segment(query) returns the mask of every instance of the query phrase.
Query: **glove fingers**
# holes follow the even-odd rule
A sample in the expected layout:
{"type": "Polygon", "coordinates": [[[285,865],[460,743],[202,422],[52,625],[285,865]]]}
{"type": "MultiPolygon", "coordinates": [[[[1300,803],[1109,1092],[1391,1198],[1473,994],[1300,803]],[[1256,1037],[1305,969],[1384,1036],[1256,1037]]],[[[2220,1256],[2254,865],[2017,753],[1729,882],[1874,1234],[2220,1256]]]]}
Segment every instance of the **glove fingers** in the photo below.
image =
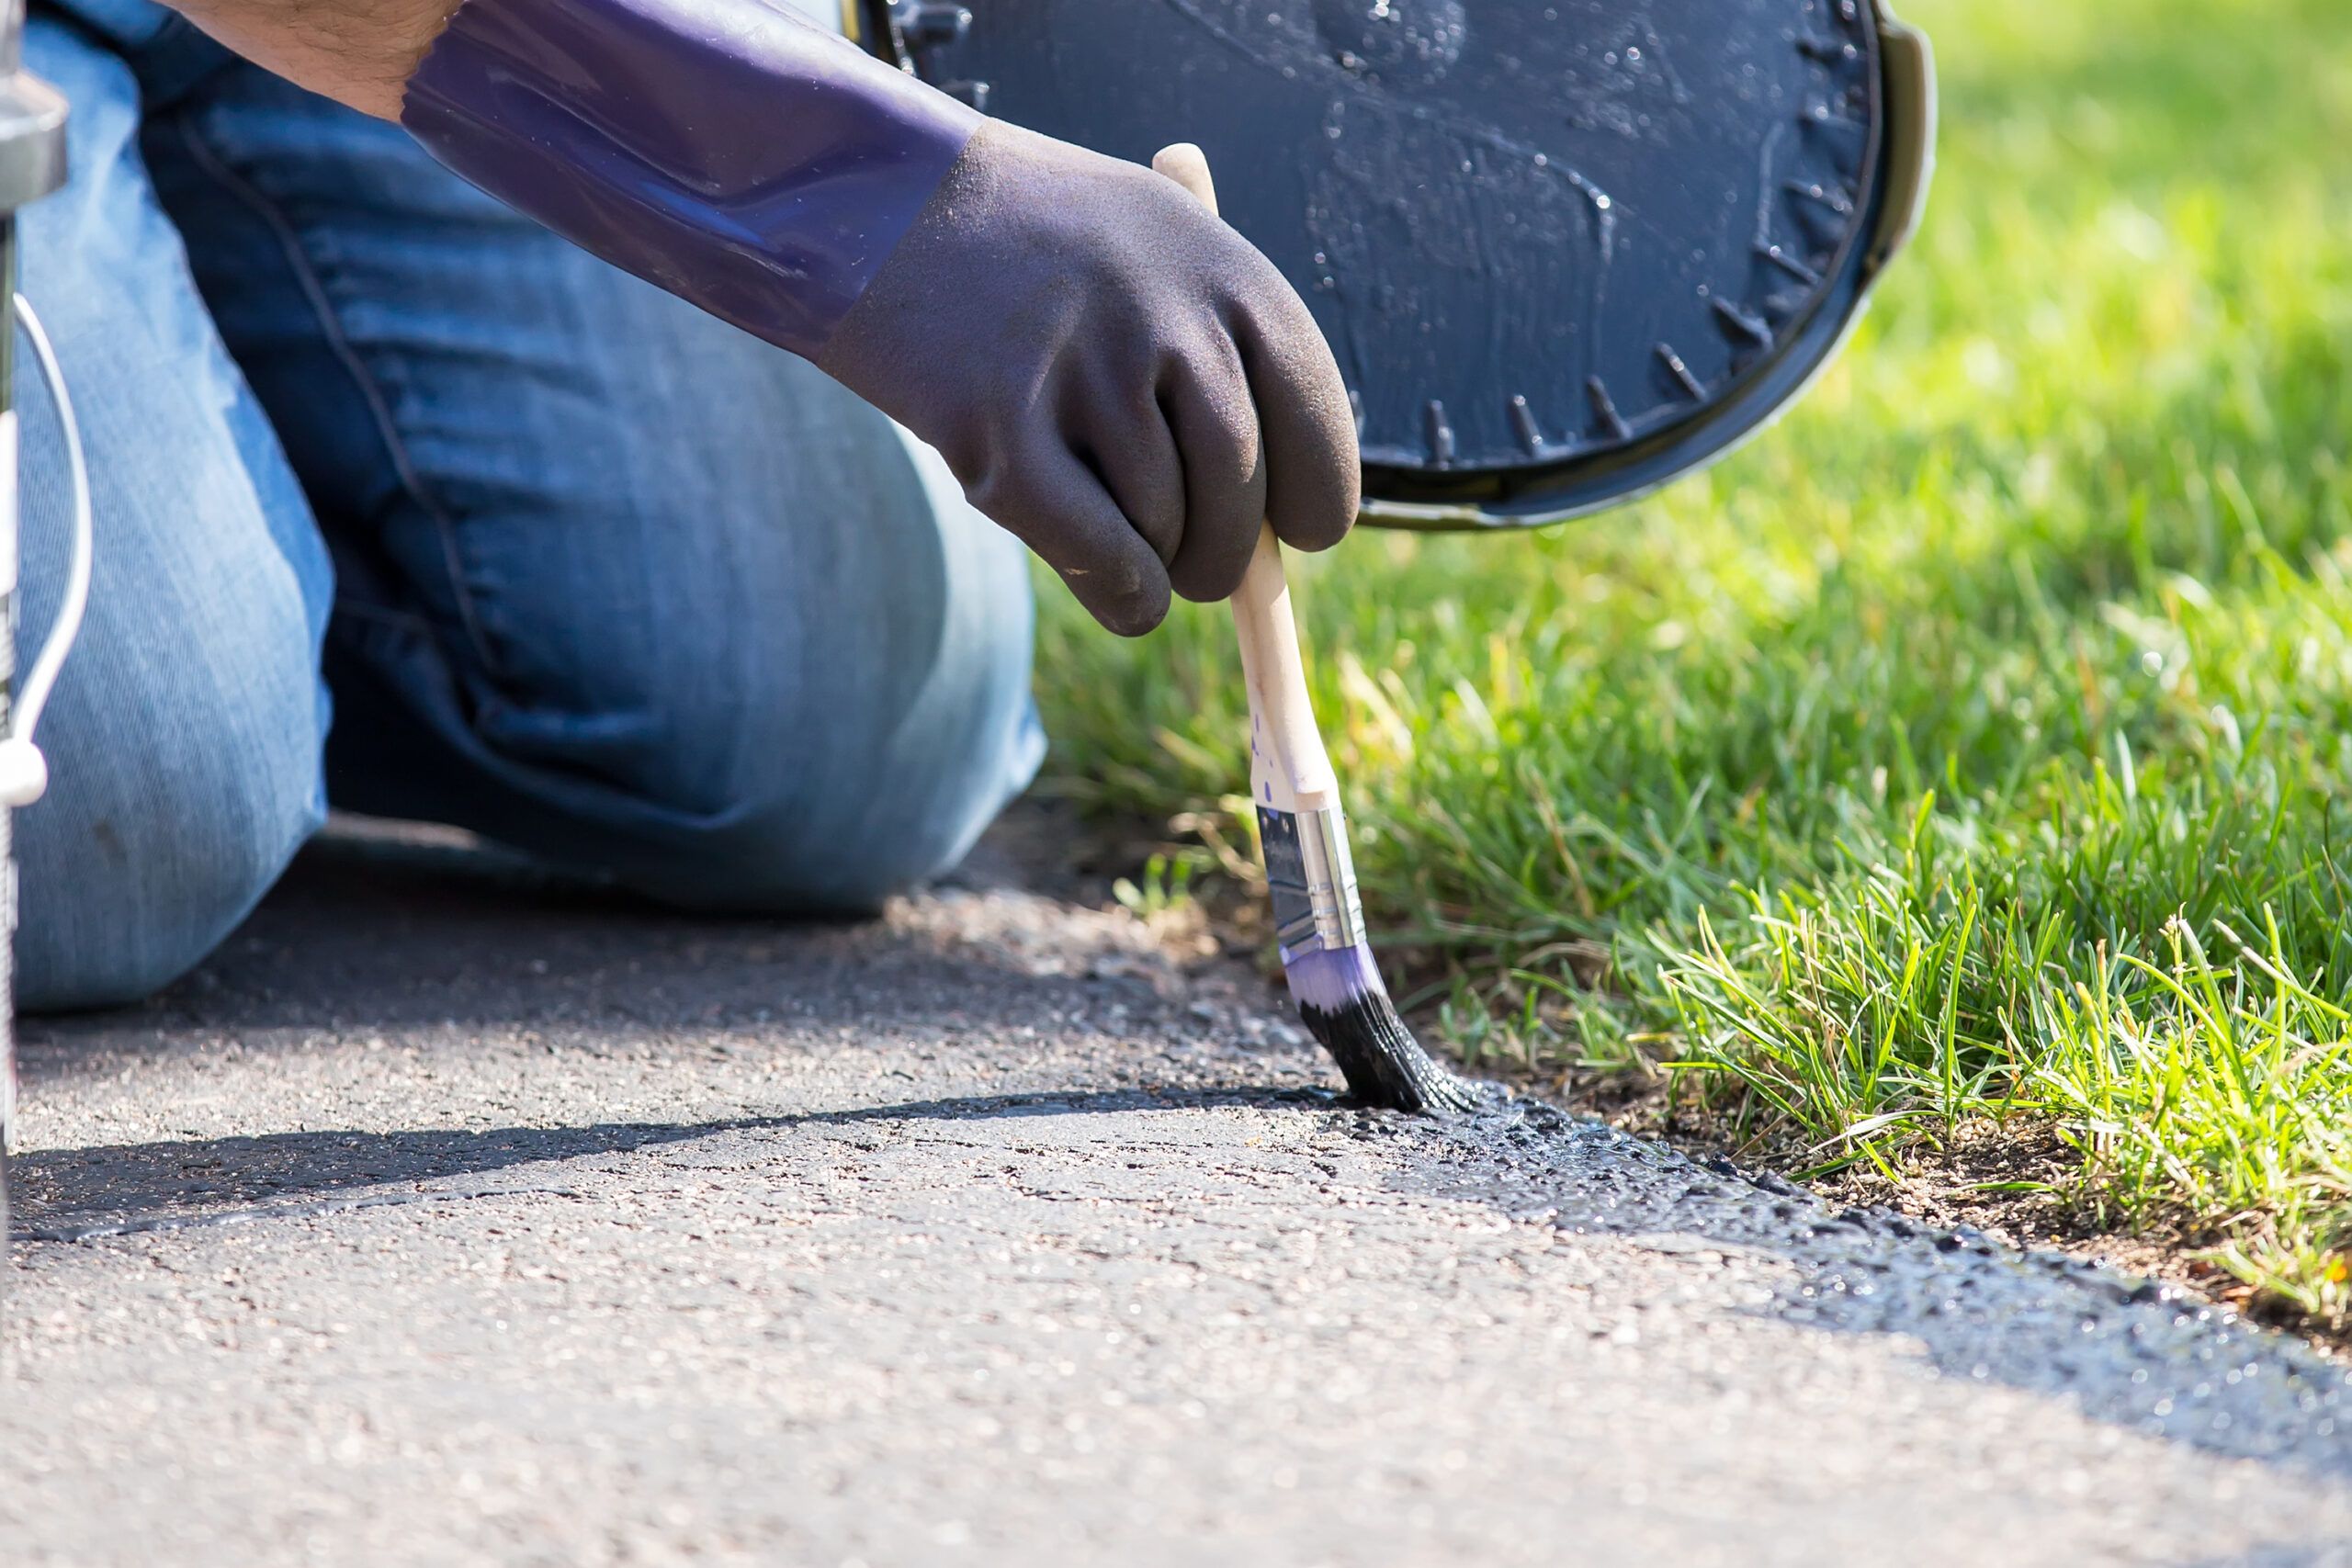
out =
{"type": "MultiPolygon", "coordinates": [[[[1144,387],[1140,398],[1114,404],[1107,398],[1095,400],[1068,420],[1070,429],[1086,431],[1087,448],[1079,452],[1080,462],[1091,468],[1136,532],[1170,572],[1189,537],[1186,514],[1187,473],[1177,438],[1144,387]]],[[[1118,378],[1124,392],[1143,378],[1131,373],[1118,378]]]]}
{"type": "Polygon", "coordinates": [[[1185,503],[1183,540],[1169,568],[1173,591],[1194,602],[1223,601],[1238,587],[1254,548],[1267,503],[1267,467],[1260,434],[1260,418],[1238,351],[1222,333],[1209,334],[1193,351],[1175,356],[1160,379],[1159,404],[1182,458],[1185,503]]]}
{"type": "Polygon", "coordinates": [[[1011,530],[1059,574],[1075,597],[1108,630],[1131,637],[1149,632],[1164,619],[1171,600],[1168,570],[1150,543],[1140,534],[1087,464],[1060,442],[1030,442],[1017,457],[998,468],[999,478],[967,492],[976,508],[1011,530]]]}
{"type": "Polygon", "coordinates": [[[1354,523],[1361,501],[1361,472],[1352,411],[1336,363],[1306,308],[1276,275],[1273,285],[1238,314],[1236,328],[1263,434],[1267,489],[1265,515],[1284,545],[1306,550],[1321,550],[1340,541],[1354,523]]]}

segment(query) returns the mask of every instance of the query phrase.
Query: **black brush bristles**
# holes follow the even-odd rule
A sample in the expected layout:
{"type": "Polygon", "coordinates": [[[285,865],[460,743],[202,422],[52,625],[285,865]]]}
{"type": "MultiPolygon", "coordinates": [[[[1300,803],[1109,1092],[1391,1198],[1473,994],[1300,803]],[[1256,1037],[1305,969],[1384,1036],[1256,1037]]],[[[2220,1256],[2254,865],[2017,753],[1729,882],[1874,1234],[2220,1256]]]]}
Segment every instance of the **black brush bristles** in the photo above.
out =
{"type": "Polygon", "coordinates": [[[1307,1029],[1337,1061],[1351,1094],[1371,1106],[1409,1111],[1469,1110],[1476,1102],[1470,1089],[1430,1057],[1403,1022],[1386,991],[1369,947],[1360,943],[1342,950],[1317,949],[1285,960],[1286,975],[1295,1006],[1307,1029]]]}

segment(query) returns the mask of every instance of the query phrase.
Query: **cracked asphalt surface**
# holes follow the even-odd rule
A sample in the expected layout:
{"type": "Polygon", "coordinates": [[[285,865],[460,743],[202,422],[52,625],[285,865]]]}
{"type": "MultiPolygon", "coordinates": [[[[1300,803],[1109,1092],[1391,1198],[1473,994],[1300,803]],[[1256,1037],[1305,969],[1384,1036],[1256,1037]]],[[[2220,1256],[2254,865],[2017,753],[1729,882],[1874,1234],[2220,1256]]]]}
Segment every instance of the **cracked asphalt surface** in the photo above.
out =
{"type": "Polygon", "coordinates": [[[459,852],[321,845],[206,971],[142,1010],[26,1025],[17,1230],[0,1373],[0,1556],[11,1564],[1268,1563],[2352,1563],[2352,1384],[2343,1365],[2153,1286],[1861,1213],[1524,1105],[1432,1122],[1354,1111],[1261,982],[1230,964],[1180,964],[1133,919],[1055,897],[997,847],[957,886],[856,926],[689,921],[520,876],[459,852]]]}

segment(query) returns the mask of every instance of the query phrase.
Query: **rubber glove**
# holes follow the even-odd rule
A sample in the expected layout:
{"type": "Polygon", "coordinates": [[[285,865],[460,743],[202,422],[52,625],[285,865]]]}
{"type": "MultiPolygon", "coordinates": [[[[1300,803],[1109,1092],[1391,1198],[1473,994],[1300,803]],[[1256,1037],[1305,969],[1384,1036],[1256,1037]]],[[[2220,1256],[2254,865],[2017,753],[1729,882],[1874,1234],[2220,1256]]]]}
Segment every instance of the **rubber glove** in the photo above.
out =
{"type": "Polygon", "coordinates": [[[1263,516],[1289,546],[1319,550],[1352,524],[1360,490],[1352,417],[1337,366],[1304,304],[1266,258],[1170,182],[1145,170],[992,120],[759,0],[464,0],[409,84],[401,118],[427,149],[459,175],[602,256],[813,362],[940,450],[978,508],[1027,542],[1106,627],[1134,636],[1159,623],[1173,593],[1220,600],[1240,581],[1263,516]]]}

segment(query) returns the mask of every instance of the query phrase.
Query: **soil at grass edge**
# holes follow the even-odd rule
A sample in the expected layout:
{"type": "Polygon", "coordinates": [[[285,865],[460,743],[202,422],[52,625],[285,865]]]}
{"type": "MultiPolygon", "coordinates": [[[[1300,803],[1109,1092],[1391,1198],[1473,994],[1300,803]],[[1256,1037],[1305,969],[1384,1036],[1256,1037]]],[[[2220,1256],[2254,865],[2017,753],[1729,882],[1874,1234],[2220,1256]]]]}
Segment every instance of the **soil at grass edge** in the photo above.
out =
{"type": "MultiPolygon", "coordinates": [[[[2223,1238],[2182,1213],[2153,1213],[2125,1224],[2102,1213],[2095,1194],[2079,1190],[2076,1155],[2052,1127],[2020,1119],[2009,1123],[1980,1119],[1901,1152],[1893,1178],[1861,1167],[1804,1183],[1826,1199],[1857,1207],[1882,1207],[1939,1228],[1970,1227],[2012,1247],[2062,1251],[2126,1273],[2158,1279],[2270,1326],[2296,1334],[2330,1357],[2352,1359],[2352,1322],[2333,1323],[2302,1312],[2295,1303],[2243,1281],[2210,1258],[2223,1238]]],[[[1819,1162],[1819,1152],[1795,1141],[1742,1141],[1714,1118],[1679,1101],[1668,1078],[1644,1079],[1626,1074],[1564,1077],[1503,1071],[1491,1062],[1476,1069],[1527,1093],[1694,1155],[1720,1156],[1793,1179],[1819,1162]]]]}
{"type": "MultiPolygon", "coordinates": [[[[2329,1357],[2352,1357],[2352,1320],[2335,1325],[2233,1275],[2210,1258],[2223,1238],[2183,1213],[2146,1213],[2129,1221],[2076,1186],[2076,1156],[2047,1123],[1982,1120],[1902,1150],[1892,1178],[1862,1166],[1806,1182],[1814,1192],[1857,1208],[1885,1208],[1935,1227],[1976,1229],[2006,1246],[2065,1253],[2182,1288],[2200,1299],[2302,1337],[2329,1357]]],[[[1700,1156],[1718,1156],[1792,1179],[1821,1163],[1819,1154],[1797,1140],[1747,1139],[1678,1094],[1670,1077],[1633,1072],[1536,1073],[1494,1058],[1469,1063],[1447,1048],[1435,1005],[1408,1016],[1415,1032],[1462,1068],[1573,1112],[1700,1156]]],[[[1149,921],[1173,949],[1195,958],[1216,953],[1253,960],[1270,986],[1283,983],[1265,946],[1265,915],[1256,892],[1220,878],[1149,921]]],[[[1066,818],[1059,845],[1075,886],[1100,892],[1109,903],[1122,876],[1133,883],[1148,859],[1170,846],[1140,822],[1116,829],[1098,822],[1078,830],[1066,818]]]]}
{"type": "MultiPolygon", "coordinates": [[[[1974,1229],[2009,1247],[2061,1251],[2126,1273],[2157,1279],[2258,1322],[2297,1335],[2331,1358],[2352,1359],[2352,1321],[2332,1324],[2239,1280],[2210,1258],[2222,1238],[2185,1214],[2156,1213],[2128,1219],[2079,1187],[2077,1156],[2051,1126],[2019,1118],[2010,1122],[1978,1120],[1901,1151],[1893,1179],[1861,1167],[1804,1183],[1829,1201],[1860,1208],[1882,1207],[1934,1227],[1974,1229]]],[[[1628,1133],[1663,1142],[1692,1156],[1722,1157],[1791,1179],[1820,1164],[1819,1153],[1796,1140],[1744,1137],[1676,1092],[1670,1076],[1620,1073],[1538,1074],[1492,1057],[1470,1063],[1449,1048],[1433,1005],[1408,1014],[1408,1024],[1459,1068],[1628,1133]]],[[[1114,904],[1123,879],[1132,889],[1150,858],[1175,847],[1146,823],[1091,819],[1065,805],[1048,805],[1033,816],[1039,861],[1069,867],[1063,895],[1114,904]]],[[[1179,958],[1198,961],[1216,954],[1250,959],[1270,987],[1280,987],[1260,894],[1222,874],[1145,919],[1179,958]]],[[[1414,990],[1391,969],[1392,987],[1401,997],[1414,990]]],[[[1404,967],[1396,951],[1382,951],[1383,963],[1404,967]]]]}

